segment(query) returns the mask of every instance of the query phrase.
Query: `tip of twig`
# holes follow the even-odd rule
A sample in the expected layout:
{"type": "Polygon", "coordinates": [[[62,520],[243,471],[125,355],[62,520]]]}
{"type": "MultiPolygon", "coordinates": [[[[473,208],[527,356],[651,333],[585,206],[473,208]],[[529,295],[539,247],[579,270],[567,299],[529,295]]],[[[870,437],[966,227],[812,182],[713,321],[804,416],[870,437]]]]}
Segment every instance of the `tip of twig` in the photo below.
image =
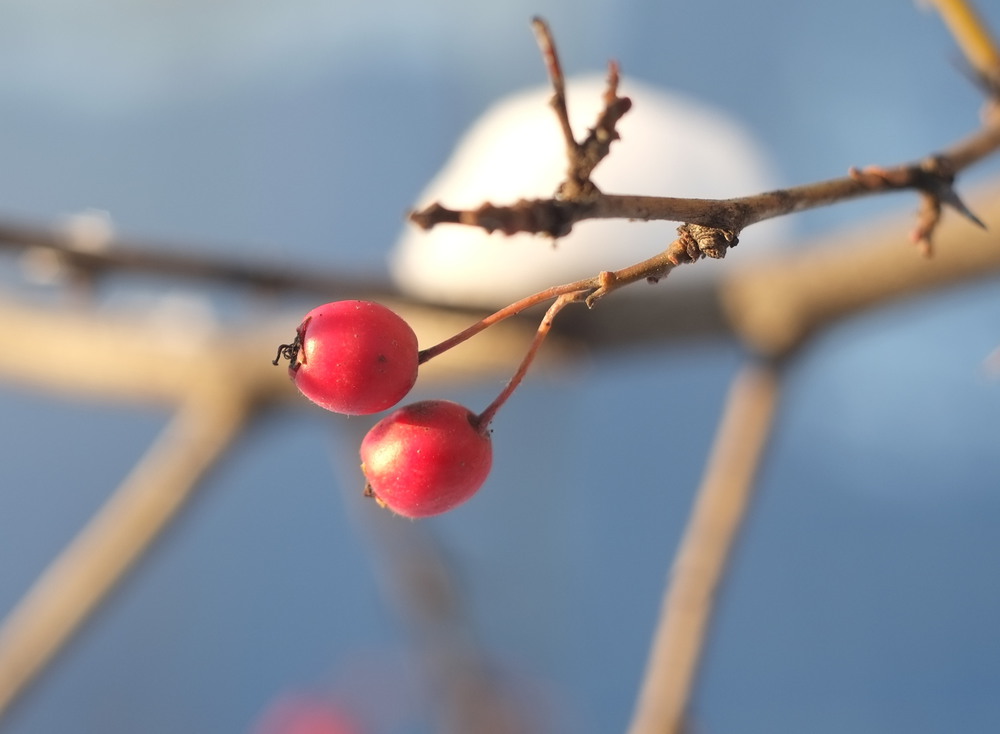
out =
{"type": "Polygon", "coordinates": [[[933,258],[933,244],[929,234],[926,234],[916,231],[911,236],[911,238],[921,256],[927,259],[933,258]]]}
{"type": "Polygon", "coordinates": [[[442,223],[457,223],[461,222],[460,213],[446,208],[438,202],[434,202],[422,210],[411,210],[407,215],[407,219],[422,229],[427,231],[442,223]]]}
{"type": "Polygon", "coordinates": [[[604,97],[605,107],[613,105],[618,98],[618,89],[620,81],[620,64],[612,58],[608,63],[607,86],[604,97]]]}
{"type": "Polygon", "coordinates": [[[564,86],[564,77],[550,28],[545,20],[540,16],[533,16],[531,26],[551,80],[557,91],[564,86]]]}

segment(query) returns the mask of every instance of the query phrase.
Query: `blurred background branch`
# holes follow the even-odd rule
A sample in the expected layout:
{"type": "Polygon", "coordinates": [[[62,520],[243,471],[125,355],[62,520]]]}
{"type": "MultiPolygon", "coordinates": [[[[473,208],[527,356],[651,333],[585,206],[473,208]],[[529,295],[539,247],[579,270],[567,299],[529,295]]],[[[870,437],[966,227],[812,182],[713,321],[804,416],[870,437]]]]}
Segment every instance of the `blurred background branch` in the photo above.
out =
{"type": "Polygon", "coordinates": [[[775,366],[747,365],[734,379],[685,531],[671,571],[660,619],[651,647],[647,667],[628,734],[680,734],[687,730],[687,710],[706,639],[717,592],[749,504],[757,472],[769,440],[779,395],[780,375],[775,366]]]}
{"type": "Polygon", "coordinates": [[[247,393],[232,389],[222,374],[189,385],[189,393],[166,429],[98,513],[54,561],[9,614],[0,628],[0,717],[27,686],[56,655],[127,572],[145,552],[238,437],[251,413],[247,393]]]}

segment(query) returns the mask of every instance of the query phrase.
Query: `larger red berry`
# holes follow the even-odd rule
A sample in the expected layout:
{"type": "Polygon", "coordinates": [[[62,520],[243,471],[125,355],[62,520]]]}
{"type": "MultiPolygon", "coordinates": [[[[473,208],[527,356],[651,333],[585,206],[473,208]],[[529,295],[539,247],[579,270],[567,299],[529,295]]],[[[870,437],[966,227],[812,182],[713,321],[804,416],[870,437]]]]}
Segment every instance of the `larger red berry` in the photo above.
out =
{"type": "Polygon", "coordinates": [[[352,415],[369,414],[388,409],[399,402],[410,390],[416,381],[418,368],[418,348],[415,333],[402,318],[388,308],[373,302],[350,300],[324,304],[310,311],[299,326],[293,344],[281,345],[275,365],[282,356],[290,360],[289,374],[301,393],[316,404],[331,411],[352,415]]]}
{"type": "Polygon", "coordinates": [[[470,498],[485,482],[492,463],[492,447],[489,432],[472,412],[460,405],[449,401],[431,400],[415,403],[396,410],[376,424],[363,439],[360,450],[362,465],[368,484],[366,490],[381,504],[401,515],[414,518],[435,515],[450,510],[470,498]]]}

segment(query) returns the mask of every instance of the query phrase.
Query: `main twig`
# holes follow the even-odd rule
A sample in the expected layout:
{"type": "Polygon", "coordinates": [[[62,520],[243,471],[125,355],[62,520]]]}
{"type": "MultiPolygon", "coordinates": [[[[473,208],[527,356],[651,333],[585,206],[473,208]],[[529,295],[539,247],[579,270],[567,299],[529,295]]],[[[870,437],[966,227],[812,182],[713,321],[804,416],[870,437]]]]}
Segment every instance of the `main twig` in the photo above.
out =
{"type": "MultiPolygon", "coordinates": [[[[473,210],[451,210],[437,202],[409,216],[412,221],[426,230],[445,223],[480,227],[489,232],[540,234],[555,238],[567,235],[577,223],[591,219],[665,220],[682,222],[721,233],[730,246],[736,244],[739,233],[748,226],[769,219],[879,193],[914,189],[933,200],[950,206],[977,225],[979,221],[964,204],[954,188],[954,179],[959,172],[1000,149],[1000,120],[994,119],[982,129],[939,153],[918,161],[887,167],[870,167],[860,170],[852,169],[848,176],[769,192],[722,200],[596,193],[585,200],[560,198],[520,200],[507,207],[486,203],[473,210]]],[[[683,261],[694,261],[702,256],[723,257],[727,248],[715,249],[720,241],[717,236],[708,244],[701,244],[683,261]]],[[[921,223],[918,227],[920,240],[929,239],[933,228],[921,223]]]]}
{"type": "Polygon", "coordinates": [[[612,62],[603,111],[586,139],[580,144],[573,137],[565,101],[565,85],[553,38],[544,22],[537,18],[533,23],[554,90],[552,104],[564,135],[569,162],[567,177],[554,197],[543,199],[523,199],[506,206],[488,202],[469,210],[452,210],[437,202],[409,215],[410,221],[427,230],[444,223],[474,226],[490,232],[540,234],[555,238],[567,235],[578,222],[593,219],[665,220],[682,222],[679,239],[668,247],[660,261],[648,260],[648,278],[660,278],[674,266],[707,257],[720,258],[737,243],[740,232],[747,226],[776,217],[887,191],[914,190],[921,194],[923,205],[913,238],[927,254],[942,204],[949,206],[977,225],[982,224],[963,202],[953,187],[957,173],[1000,149],[1000,114],[988,118],[982,129],[938,153],[913,162],[889,166],[871,166],[860,170],[852,168],[847,176],[785,189],[723,200],[604,194],[589,180],[592,170],[609,152],[611,142],[619,137],[614,125],[630,108],[631,100],[617,96],[619,69],[612,62]]]}

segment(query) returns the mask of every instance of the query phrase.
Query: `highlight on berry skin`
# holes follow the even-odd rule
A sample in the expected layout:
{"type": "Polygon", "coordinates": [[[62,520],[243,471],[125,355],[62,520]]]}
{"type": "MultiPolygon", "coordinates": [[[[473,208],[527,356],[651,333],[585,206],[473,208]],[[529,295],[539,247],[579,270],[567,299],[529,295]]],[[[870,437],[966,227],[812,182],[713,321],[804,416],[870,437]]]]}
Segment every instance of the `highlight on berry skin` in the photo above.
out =
{"type": "Polygon", "coordinates": [[[370,301],[345,300],[324,304],[313,309],[304,317],[291,343],[279,345],[273,365],[286,359],[290,378],[302,394],[312,402],[330,411],[350,415],[372,414],[391,408],[407,395],[417,379],[419,355],[416,335],[404,319],[386,307],[370,301]]]}
{"type": "Polygon", "coordinates": [[[378,504],[406,517],[413,518],[433,516],[449,511],[471,498],[484,484],[492,465],[492,443],[488,427],[480,417],[461,405],[447,400],[426,400],[399,408],[376,424],[363,439],[359,450],[366,481],[365,494],[374,498],[378,504]]]}

